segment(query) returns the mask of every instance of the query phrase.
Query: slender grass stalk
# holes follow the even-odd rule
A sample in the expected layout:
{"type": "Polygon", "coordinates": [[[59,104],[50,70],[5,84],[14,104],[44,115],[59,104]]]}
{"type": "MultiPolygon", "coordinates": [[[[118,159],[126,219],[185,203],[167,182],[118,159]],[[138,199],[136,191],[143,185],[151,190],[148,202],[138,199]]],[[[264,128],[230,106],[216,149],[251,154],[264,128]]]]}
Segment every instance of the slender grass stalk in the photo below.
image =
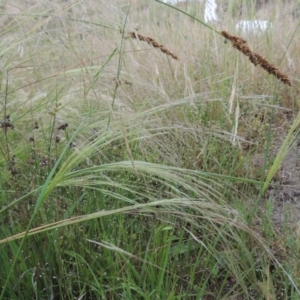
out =
{"type": "Polygon", "coordinates": [[[167,6],[175,10],[176,10],[192,19],[198,22],[204,26],[208,28],[214,32],[221,35],[221,33],[213,28],[203,21],[199,19],[184,11],[177,7],[161,1],[159,0],[154,0],[159,3],[167,6]]]}
{"type": "Polygon", "coordinates": [[[122,32],[121,30],[122,35],[120,43],[119,52],[119,56],[117,72],[116,76],[115,85],[111,106],[111,114],[108,119],[107,127],[109,127],[111,119],[117,94],[118,88],[119,88],[120,76],[122,68],[122,63],[124,47],[125,35],[125,30],[127,22],[128,15],[130,11],[130,9],[131,3],[128,8],[124,22],[122,32]]]}

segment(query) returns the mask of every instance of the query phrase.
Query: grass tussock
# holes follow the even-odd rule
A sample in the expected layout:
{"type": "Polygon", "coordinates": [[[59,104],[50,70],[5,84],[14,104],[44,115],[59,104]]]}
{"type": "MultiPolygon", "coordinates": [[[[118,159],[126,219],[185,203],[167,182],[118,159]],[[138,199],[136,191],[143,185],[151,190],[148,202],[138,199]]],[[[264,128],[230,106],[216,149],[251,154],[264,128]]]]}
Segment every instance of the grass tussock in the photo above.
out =
{"type": "MultiPolygon", "coordinates": [[[[272,4],[274,33],[266,36],[229,37],[241,44],[241,50],[252,44],[260,55],[248,50],[256,64],[264,65],[263,56],[276,63],[289,77],[283,85],[260,69],[256,70],[226,44],[218,30],[202,23],[203,5],[195,2],[180,4],[175,10],[157,1],[79,1],[66,4],[43,1],[33,3],[29,1],[17,5],[3,4],[0,74],[0,236],[0,299],[264,299],[299,299],[299,257],[299,231],[293,214],[298,212],[290,200],[291,210],[286,209],[278,218],[280,200],[277,195],[284,194],[285,173],[284,163],[297,143],[297,130],[300,120],[297,84],[289,85],[290,80],[296,83],[299,77],[297,24],[289,21],[288,9],[295,10],[297,5],[272,4]],[[286,36],[275,33],[285,27],[286,36]],[[145,35],[136,32],[137,22],[145,35]]],[[[230,6],[222,6],[229,33],[233,31],[232,16],[241,8],[233,1],[230,6]]],[[[267,69],[282,81],[285,75],[269,64],[267,69]]],[[[256,12],[252,10],[242,12],[247,19],[256,12]]]]}

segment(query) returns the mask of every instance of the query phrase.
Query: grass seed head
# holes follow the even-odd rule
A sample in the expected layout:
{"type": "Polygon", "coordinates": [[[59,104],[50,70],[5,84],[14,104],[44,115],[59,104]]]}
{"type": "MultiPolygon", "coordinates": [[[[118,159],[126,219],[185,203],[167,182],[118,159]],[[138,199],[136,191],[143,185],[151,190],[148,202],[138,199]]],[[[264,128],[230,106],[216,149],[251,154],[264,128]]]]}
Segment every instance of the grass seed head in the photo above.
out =
{"type": "Polygon", "coordinates": [[[137,39],[141,41],[144,41],[151,45],[155,48],[159,48],[162,52],[170,56],[174,59],[178,60],[179,59],[177,55],[174,54],[168,49],[161,44],[160,44],[156,41],[153,38],[144,36],[141,34],[134,32],[129,32],[129,36],[134,39],[137,39]]]}
{"type": "Polygon", "coordinates": [[[254,64],[255,66],[259,65],[270,74],[274,76],[285,84],[291,86],[291,82],[287,75],[284,74],[277,68],[263,57],[257,53],[253,52],[249,47],[247,43],[247,41],[240,37],[232,35],[225,31],[222,31],[221,34],[232,43],[232,46],[241,52],[249,58],[250,62],[254,64]]]}
{"type": "Polygon", "coordinates": [[[57,131],[64,130],[68,127],[68,123],[65,123],[61,125],[56,129],[59,130],[57,131]]]}

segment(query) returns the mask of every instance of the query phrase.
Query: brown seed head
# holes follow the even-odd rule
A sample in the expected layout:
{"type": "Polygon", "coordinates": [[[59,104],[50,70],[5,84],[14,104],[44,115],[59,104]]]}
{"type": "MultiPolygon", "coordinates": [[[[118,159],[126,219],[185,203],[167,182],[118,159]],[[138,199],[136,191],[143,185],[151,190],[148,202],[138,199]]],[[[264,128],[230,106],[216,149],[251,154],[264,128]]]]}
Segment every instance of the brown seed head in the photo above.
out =
{"type": "Polygon", "coordinates": [[[129,37],[130,37],[134,39],[138,39],[138,40],[147,42],[148,44],[154,46],[152,47],[160,49],[163,53],[164,53],[170,56],[174,59],[178,60],[179,58],[168,49],[162,45],[160,44],[152,38],[150,37],[142,36],[144,35],[134,32],[129,32],[129,37]]]}
{"type": "Polygon", "coordinates": [[[68,123],[66,123],[61,125],[57,128],[59,132],[59,130],[64,130],[68,127],[68,123]]]}
{"type": "Polygon", "coordinates": [[[287,75],[284,74],[277,68],[260,55],[252,51],[249,47],[247,43],[247,41],[240,37],[232,35],[225,31],[222,31],[221,34],[232,43],[232,46],[241,52],[249,58],[250,62],[254,64],[255,66],[259,65],[270,74],[274,76],[280,80],[285,84],[291,86],[291,82],[287,75]]]}

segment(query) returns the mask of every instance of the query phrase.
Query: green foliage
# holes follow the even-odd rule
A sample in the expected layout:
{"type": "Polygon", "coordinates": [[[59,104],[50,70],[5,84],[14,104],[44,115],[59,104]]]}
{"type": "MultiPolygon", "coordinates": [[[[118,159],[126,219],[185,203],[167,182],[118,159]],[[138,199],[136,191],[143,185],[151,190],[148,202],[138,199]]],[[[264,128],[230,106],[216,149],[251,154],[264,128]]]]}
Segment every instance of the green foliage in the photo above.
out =
{"type": "MultiPolygon", "coordinates": [[[[285,94],[286,90],[278,88],[276,78],[260,86],[262,94],[275,93],[262,99],[253,93],[265,74],[252,78],[250,68],[223,40],[218,31],[202,22],[200,17],[201,7],[192,3],[182,15],[183,8],[177,7],[176,16],[183,22],[180,27],[169,6],[156,2],[140,1],[135,4],[121,6],[105,1],[92,2],[56,3],[47,1],[28,7],[20,2],[20,8],[3,7],[5,20],[2,28],[0,86],[1,99],[0,168],[0,299],[226,299],[230,298],[261,299],[283,295],[284,299],[299,299],[299,245],[296,235],[290,231],[286,237],[277,232],[272,221],[273,206],[270,198],[265,206],[267,211],[260,227],[255,223],[261,214],[261,203],[288,151],[295,141],[294,132],[299,122],[298,117],[286,136],[275,159],[271,152],[276,135],[274,128],[280,103],[269,103],[280,93],[285,94]],[[170,47],[181,59],[176,61],[148,44],[128,38],[127,33],[135,29],[137,19],[142,27],[139,32],[149,32],[166,47],[170,47]],[[252,164],[253,157],[260,154],[265,155],[264,163],[258,166],[252,164]],[[264,115],[255,112],[264,109],[264,115]]],[[[278,49],[273,49],[272,57],[276,57],[278,49]]]]}

